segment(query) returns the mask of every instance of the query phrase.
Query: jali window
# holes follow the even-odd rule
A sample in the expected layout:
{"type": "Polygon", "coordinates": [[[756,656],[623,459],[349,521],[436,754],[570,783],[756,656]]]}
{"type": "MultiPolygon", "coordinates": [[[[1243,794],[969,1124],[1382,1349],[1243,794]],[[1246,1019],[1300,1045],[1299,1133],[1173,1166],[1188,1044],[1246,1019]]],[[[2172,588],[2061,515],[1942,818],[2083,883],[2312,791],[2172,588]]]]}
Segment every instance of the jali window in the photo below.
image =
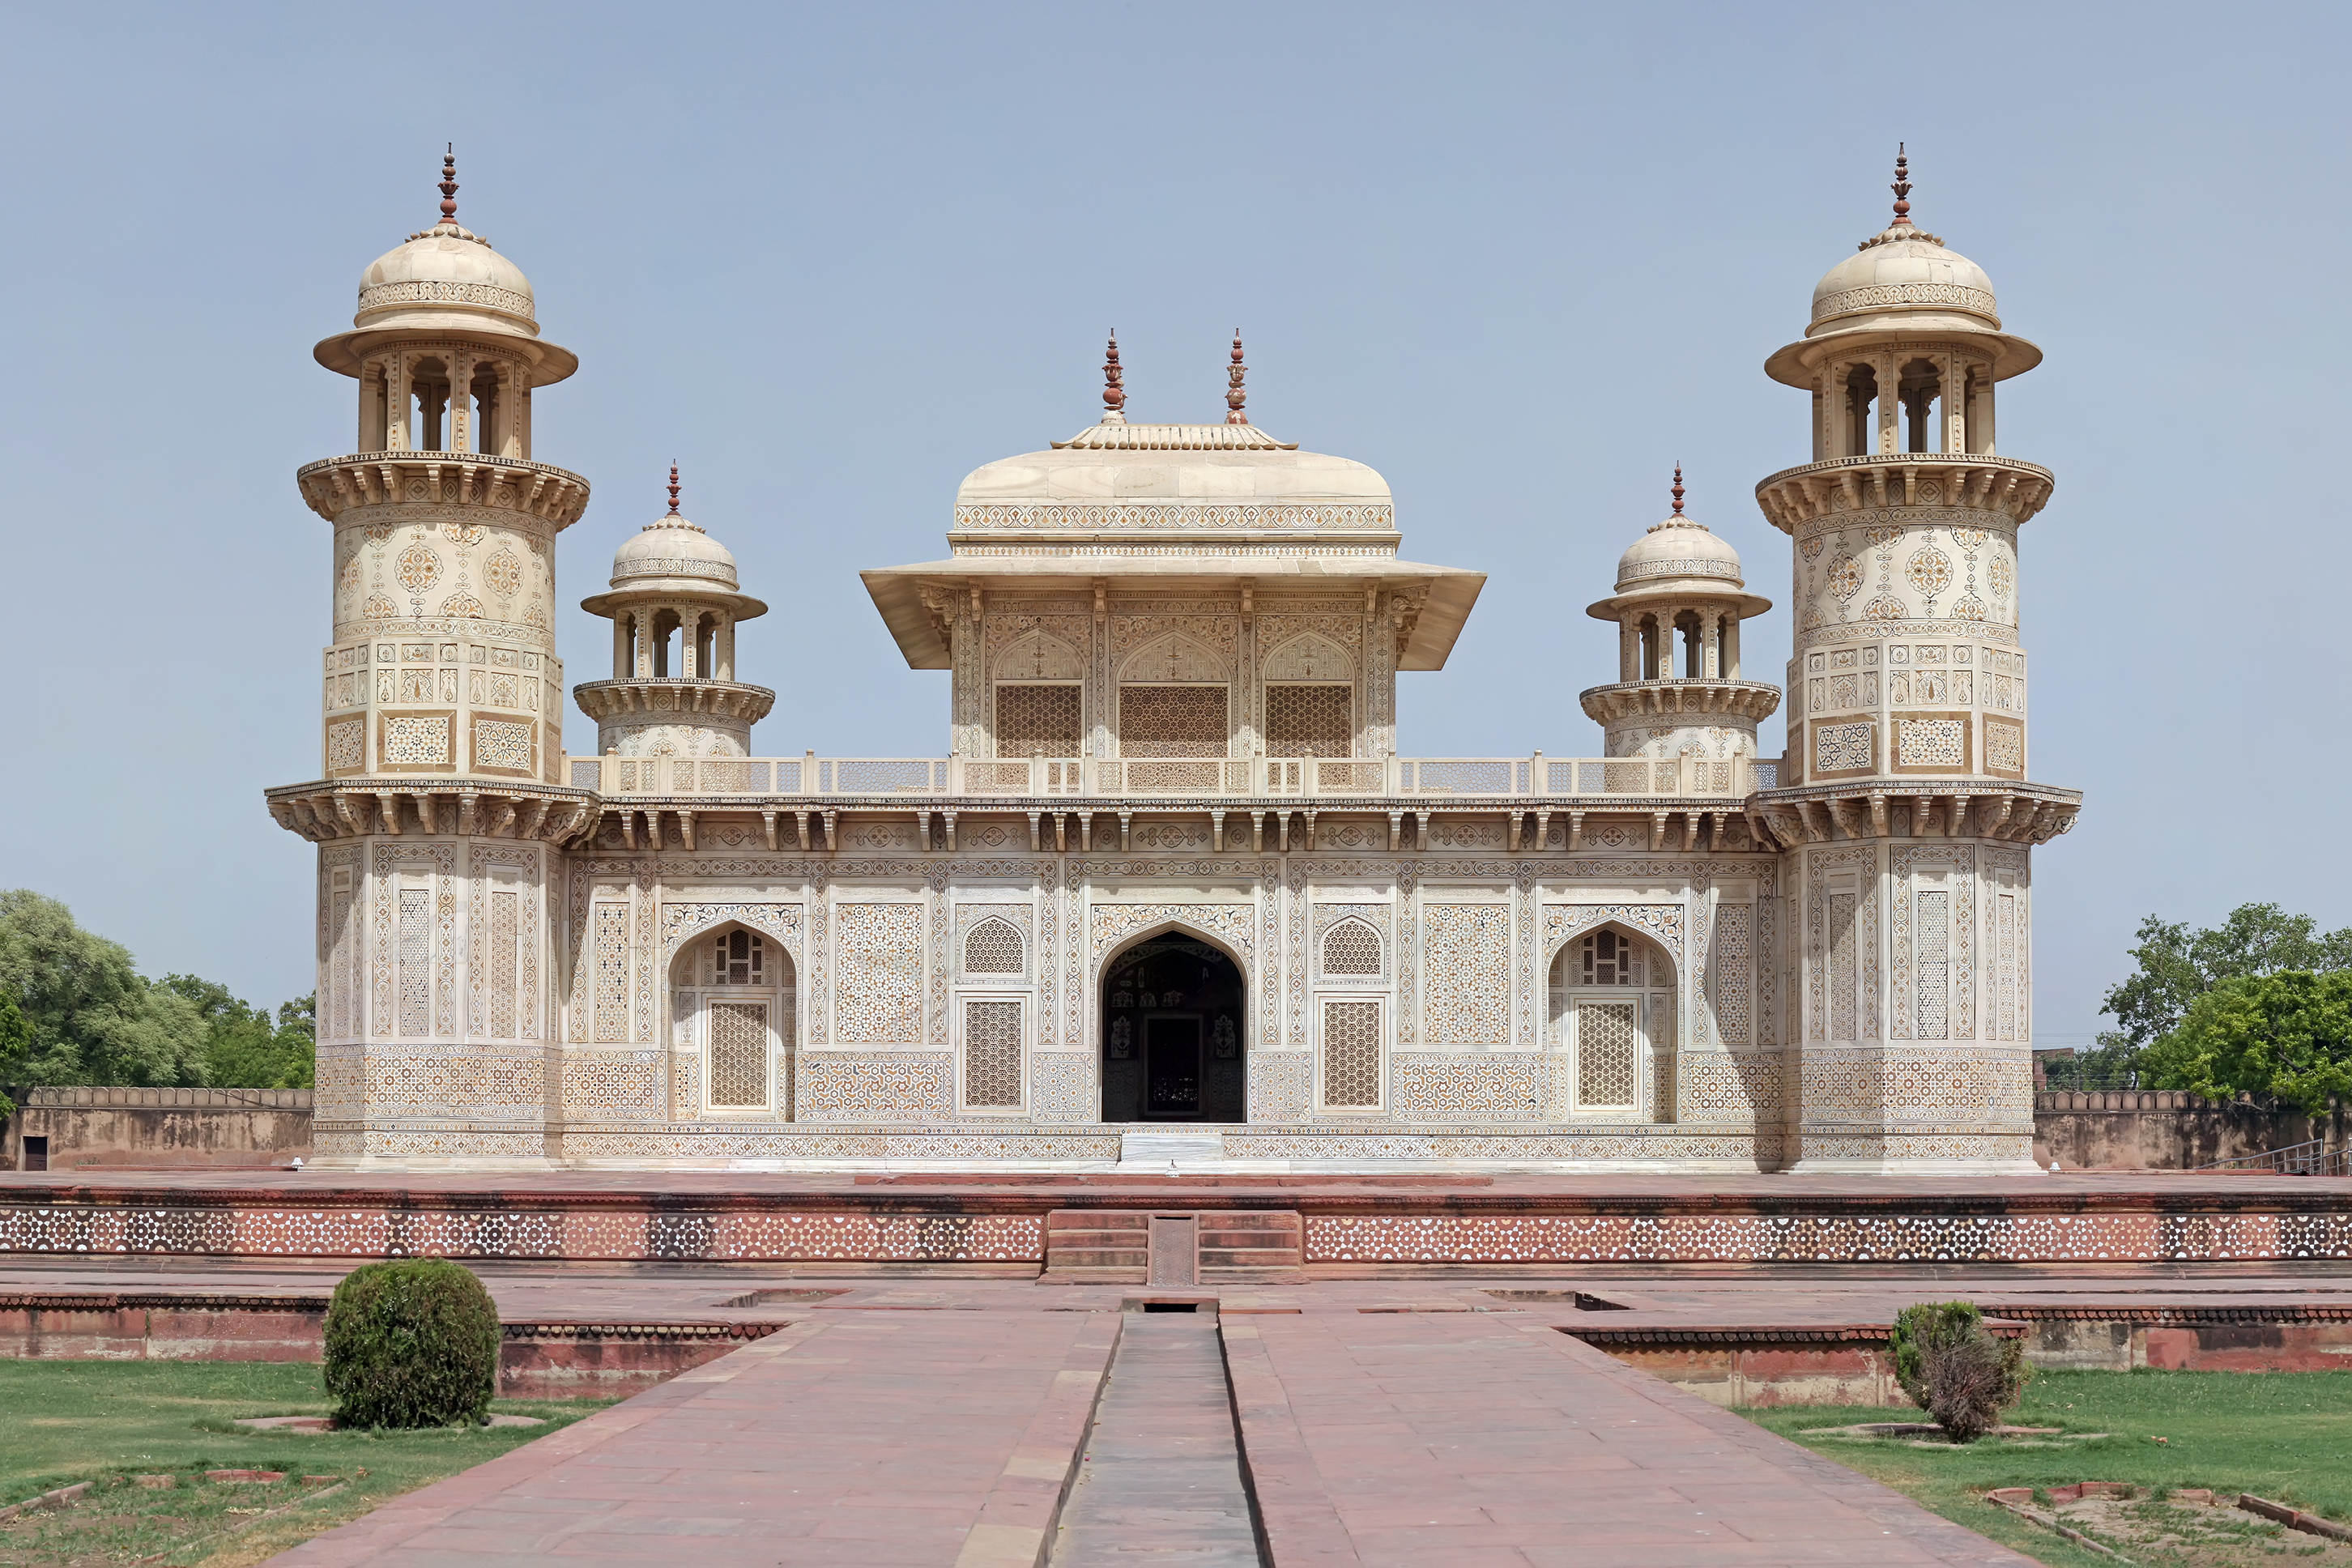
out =
{"type": "Polygon", "coordinates": [[[1580,984],[1642,986],[1643,963],[1641,948],[1631,939],[1605,930],[1582,939],[1580,984]]]}
{"type": "Polygon", "coordinates": [[[1371,927],[1360,921],[1349,920],[1334,926],[1325,938],[1323,947],[1323,970],[1327,975],[1379,975],[1381,972],[1381,939],[1371,927]]]}
{"type": "Polygon", "coordinates": [[[1228,751],[1227,690],[1222,686],[1127,685],[1120,689],[1119,752],[1122,757],[1223,758],[1228,751]]]}
{"type": "Polygon", "coordinates": [[[1347,685],[1276,684],[1265,687],[1265,752],[1268,756],[1343,758],[1351,755],[1353,747],[1352,689],[1347,685]]]}
{"type": "Polygon", "coordinates": [[[969,973],[997,973],[1018,974],[1023,969],[1022,938],[1016,928],[1003,919],[991,919],[975,925],[965,939],[964,971],[969,973]]]}
{"type": "Polygon", "coordinates": [[[709,984],[716,985],[767,985],[765,942],[761,936],[739,928],[714,939],[710,951],[711,963],[709,984]]]}
{"type": "Polygon", "coordinates": [[[1000,684],[996,689],[995,754],[1000,758],[1023,758],[1040,755],[1052,758],[1076,758],[1082,754],[1081,688],[1075,684],[1000,684]]]}

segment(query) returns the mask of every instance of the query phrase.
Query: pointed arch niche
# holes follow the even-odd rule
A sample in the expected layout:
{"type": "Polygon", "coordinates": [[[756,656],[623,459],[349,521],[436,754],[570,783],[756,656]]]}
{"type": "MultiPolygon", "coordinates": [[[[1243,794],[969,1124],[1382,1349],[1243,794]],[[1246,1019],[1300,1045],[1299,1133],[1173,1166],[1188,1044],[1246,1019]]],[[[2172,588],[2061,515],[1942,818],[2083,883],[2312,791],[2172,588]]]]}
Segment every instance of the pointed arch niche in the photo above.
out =
{"type": "Polygon", "coordinates": [[[1204,643],[1180,631],[1157,637],[1121,659],[1115,675],[1117,711],[1114,717],[1119,757],[1150,757],[1216,758],[1229,755],[1234,727],[1231,672],[1223,658],[1204,643]]]}
{"type": "Polygon", "coordinates": [[[740,921],[728,920],[681,940],[670,965],[673,1116],[691,1120],[793,1120],[798,1033],[796,965],[779,934],[740,921]]]}
{"type": "Polygon", "coordinates": [[[1348,757],[1357,754],[1361,706],[1359,673],[1354,657],[1335,640],[1310,631],[1286,639],[1266,655],[1258,676],[1263,694],[1261,733],[1265,755],[1280,757],[1348,757]]]}
{"type": "Polygon", "coordinates": [[[1039,630],[1018,638],[992,656],[989,672],[993,689],[990,712],[995,755],[1000,758],[1045,757],[1074,758],[1082,755],[1086,719],[1084,709],[1085,655],[1082,651],[1039,630]]]}
{"type": "Polygon", "coordinates": [[[1099,1066],[1103,1121],[1241,1123],[1246,1120],[1248,1030],[1247,982],[1241,961],[1222,943],[1172,921],[1132,939],[1105,960],[1098,978],[1099,1066]]]}
{"type": "Polygon", "coordinates": [[[1558,945],[1549,966],[1548,1045],[1557,1062],[1554,1099],[1561,1120],[1660,1123],[1675,1121],[1678,971],[1666,945],[1613,919],[1575,931],[1558,945]]]}

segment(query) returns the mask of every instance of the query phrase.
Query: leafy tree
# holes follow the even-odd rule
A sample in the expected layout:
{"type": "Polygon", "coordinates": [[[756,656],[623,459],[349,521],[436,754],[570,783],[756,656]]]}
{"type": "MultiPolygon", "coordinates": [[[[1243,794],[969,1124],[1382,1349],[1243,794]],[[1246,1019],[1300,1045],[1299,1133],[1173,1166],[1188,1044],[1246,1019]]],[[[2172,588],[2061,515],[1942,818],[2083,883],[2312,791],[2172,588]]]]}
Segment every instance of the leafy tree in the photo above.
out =
{"type": "Polygon", "coordinates": [[[2137,944],[2128,951],[2137,966],[2134,973],[2108,990],[2102,1011],[2116,1017],[2120,1028],[2100,1034],[2097,1047],[2073,1064],[2052,1064],[2051,1082],[2131,1086],[2147,1078],[2142,1053],[2179,1026],[2198,999],[2225,980],[2296,971],[2322,973],[2352,969],[2352,927],[2322,934],[2309,915],[2288,915],[2275,903],[2252,903],[2234,909],[2219,927],[2197,929],[2147,916],[2138,928],[2137,944]]]}
{"type": "Polygon", "coordinates": [[[2313,1114],[2325,1113],[2333,1096],[2352,1099],[2352,972],[2338,969],[2329,973],[2291,972],[2226,978],[2195,999],[2179,1025],[2147,1049],[2141,1071],[2155,1088],[2185,1089],[2215,1100],[2247,1092],[2267,1095],[2313,1114]]]}
{"type": "MultiPolygon", "coordinates": [[[[19,1069],[32,1050],[33,1039],[31,1026],[24,1017],[13,997],[0,990],[0,1087],[18,1081],[19,1069]]],[[[0,1092],[0,1123],[16,1114],[16,1103],[4,1092],[0,1092]]]]}
{"type": "Polygon", "coordinates": [[[312,1087],[315,1076],[312,997],[281,1005],[275,1026],[268,1011],[246,1005],[220,984],[192,975],[173,973],[160,984],[194,1004],[205,1022],[207,1082],[215,1087],[281,1089],[312,1087]]]}
{"type": "Polygon", "coordinates": [[[26,889],[0,890],[0,990],[12,997],[31,1032],[31,1043],[18,1077],[28,1084],[200,1085],[205,1082],[205,1023],[194,1002],[163,985],[152,984],[138,974],[125,948],[79,928],[65,905],[26,889]]]}

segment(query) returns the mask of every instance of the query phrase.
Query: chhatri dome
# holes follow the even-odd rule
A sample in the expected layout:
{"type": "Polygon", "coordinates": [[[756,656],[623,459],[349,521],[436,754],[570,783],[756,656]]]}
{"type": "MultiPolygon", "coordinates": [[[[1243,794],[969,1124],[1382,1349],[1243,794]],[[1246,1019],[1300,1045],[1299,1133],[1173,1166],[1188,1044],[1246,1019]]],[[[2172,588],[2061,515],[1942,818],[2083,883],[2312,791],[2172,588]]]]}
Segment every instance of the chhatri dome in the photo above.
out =
{"type": "Polygon", "coordinates": [[[1769,608],[1769,602],[1741,591],[1745,587],[1739,557],[1734,546],[1682,511],[1684,492],[1677,468],[1673,513],[1652,526],[1620,556],[1613,598],[1590,607],[1596,618],[1615,619],[1619,609],[1636,601],[1697,596],[1738,598],[1741,616],[1753,616],[1769,608]]]}
{"type": "Polygon", "coordinates": [[[456,222],[455,156],[445,154],[439,221],[374,260],[362,272],[352,330],[318,344],[315,356],[328,368],[352,374],[362,349],[389,335],[437,336],[455,331],[514,339],[531,344],[531,380],[540,386],[561,381],[577,371],[578,358],[569,351],[541,340],[531,284],[519,267],[493,248],[488,240],[456,222]]]}
{"type": "Polygon", "coordinates": [[[678,511],[679,471],[670,466],[668,510],[624,542],[615,553],[608,591],[582,600],[583,610],[614,621],[613,678],[575,686],[574,696],[583,710],[599,721],[599,751],[628,756],[740,757],[750,754],[750,728],[773,707],[773,691],[735,680],[736,624],[767,613],[764,602],[740,593],[732,552],[678,511]]]}
{"type": "Polygon", "coordinates": [[[1580,693],[1580,707],[1604,727],[1604,754],[1611,757],[1754,756],[1756,722],[1777,710],[1778,688],[1741,679],[1739,648],[1741,622],[1769,611],[1770,601],[1746,592],[1739,558],[1734,547],[1685,513],[1682,470],[1675,466],[1670,515],[1649,528],[1620,558],[1613,595],[1588,606],[1588,615],[1621,626],[1619,680],[1580,693]]]}
{"type": "Polygon", "coordinates": [[[1866,334],[1979,334],[1996,340],[1995,377],[2001,380],[2032,368],[2042,358],[2038,346],[2003,331],[1991,279],[1978,264],[1945,246],[1942,237],[1916,227],[1911,221],[1906,157],[1898,146],[1892,221],[1885,229],[1857,243],[1856,254],[1832,266],[1815,285],[1805,339],[1779,352],[1767,363],[1767,374],[1787,384],[1811,385],[1805,363],[1820,354],[1799,353],[1831,339],[1855,339],[1866,334]]]}
{"type": "Polygon", "coordinates": [[[751,619],[767,612],[765,603],[740,592],[736,561],[731,552],[700,526],[679,514],[677,468],[672,466],[668,510],[625,540],[615,552],[607,593],[583,600],[582,607],[593,614],[606,615],[617,605],[647,596],[685,597],[698,604],[723,606],[734,619],[751,619]]]}

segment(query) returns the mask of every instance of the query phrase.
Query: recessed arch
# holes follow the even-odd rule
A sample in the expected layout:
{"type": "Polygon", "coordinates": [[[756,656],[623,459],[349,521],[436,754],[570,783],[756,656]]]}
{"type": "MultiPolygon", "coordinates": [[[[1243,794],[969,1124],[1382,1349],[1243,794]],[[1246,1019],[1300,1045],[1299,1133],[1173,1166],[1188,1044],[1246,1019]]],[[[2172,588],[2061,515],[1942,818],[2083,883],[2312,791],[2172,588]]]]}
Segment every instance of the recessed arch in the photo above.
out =
{"type": "Polygon", "coordinates": [[[1249,995],[1246,960],[1231,944],[1181,920],[1160,920],[1128,935],[1106,952],[1097,971],[1097,1058],[1102,1121],[1214,1123],[1246,1121],[1249,995]]]}
{"type": "Polygon", "coordinates": [[[989,673],[992,679],[1014,681],[1034,680],[1082,680],[1086,675],[1084,651],[1040,631],[1033,631],[1013,641],[992,656],[989,673]]]}
{"type": "Polygon", "coordinates": [[[1183,632],[1169,632],[1150,640],[1128,654],[1118,664],[1114,679],[1122,683],[1228,683],[1233,676],[1228,661],[1206,643],[1183,632]]]}
{"type": "Polygon", "coordinates": [[[667,945],[670,1016],[667,1029],[671,1115],[680,1118],[793,1120],[798,1029],[797,961],[787,943],[763,922],[740,918],[741,909],[677,931],[667,945]]]}
{"type": "Polygon", "coordinates": [[[1589,922],[1549,945],[1546,973],[1549,1000],[1547,1047],[1565,1059],[1558,1078],[1558,1114],[1567,1119],[1659,1123],[1673,1121],[1679,1020],[1679,968],[1675,955],[1657,935],[1620,919],[1605,918],[1589,922]]]}
{"type": "Polygon", "coordinates": [[[1341,645],[1316,632],[1300,632],[1269,650],[1262,662],[1262,679],[1268,681],[1352,682],[1356,675],[1355,659],[1341,645]]]}

